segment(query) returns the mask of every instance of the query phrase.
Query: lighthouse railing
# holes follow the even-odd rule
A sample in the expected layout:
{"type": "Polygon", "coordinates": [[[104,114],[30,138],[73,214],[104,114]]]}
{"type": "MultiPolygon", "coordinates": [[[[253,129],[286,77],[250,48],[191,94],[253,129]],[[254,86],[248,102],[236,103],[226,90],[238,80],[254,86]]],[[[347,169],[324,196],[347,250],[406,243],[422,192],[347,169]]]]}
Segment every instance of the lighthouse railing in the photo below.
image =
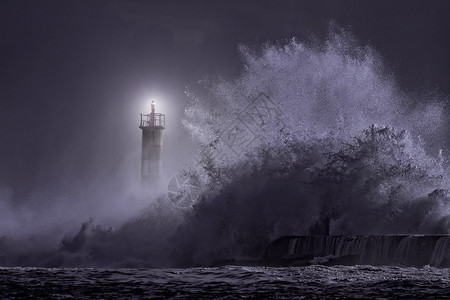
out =
{"type": "Polygon", "coordinates": [[[140,127],[160,126],[165,127],[165,114],[157,113],[149,114],[140,114],[141,119],[140,120],[140,127]]]}

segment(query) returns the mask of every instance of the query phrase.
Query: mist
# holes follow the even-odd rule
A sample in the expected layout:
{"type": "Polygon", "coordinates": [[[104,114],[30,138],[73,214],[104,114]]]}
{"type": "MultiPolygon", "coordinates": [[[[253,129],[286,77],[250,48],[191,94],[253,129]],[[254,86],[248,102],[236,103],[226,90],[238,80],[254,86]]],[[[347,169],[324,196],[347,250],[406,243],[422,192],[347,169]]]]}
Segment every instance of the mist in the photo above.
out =
{"type": "Polygon", "coordinates": [[[178,171],[187,179],[188,205],[182,205],[166,194],[165,185],[157,193],[145,194],[139,179],[139,134],[131,117],[133,109],[116,106],[106,109],[94,128],[83,127],[69,144],[71,151],[62,151],[46,169],[54,177],[37,179],[38,184],[25,202],[13,203],[14,191],[6,186],[1,189],[2,217],[3,261],[7,264],[78,266],[177,266],[206,265],[225,259],[258,257],[268,243],[280,236],[299,234],[366,234],[449,233],[448,159],[440,141],[446,135],[444,98],[428,93],[418,97],[428,97],[425,105],[413,107],[404,104],[418,102],[402,91],[376,51],[367,45],[361,45],[350,32],[331,24],[327,38],[322,43],[305,43],[294,39],[283,44],[267,44],[259,48],[239,46],[244,69],[237,79],[204,80],[186,91],[187,105],[183,125],[191,140],[177,142],[177,149],[186,149],[183,162],[179,150],[164,152],[164,162],[178,160],[178,168],[166,169],[163,182],[168,182],[171,175],[178,171]],[[90,169],[76,180],[72,177],[77,171],[77,154],[85,159],[86,135],[96,140],[89,152],[90,169]],[[252,111],[252,105],[266,104],[267,111],[252,111]],[[227,138],[237,134],[238,144],[227,138]]]}
{"type": "MultiPolygon", "coordinates": [[[[148,113],[150,98],[159,98],[159,108],[170,114],[165,142],[169,145],[178,139],[181,126],[178,121],[183,110],[175,105],[183,95],[183,83],[180,88],[178,68],[168,68],[161,63],[174,55],[173,37],[155,24],[143,29],[121,30],[128,23],[113,14],[101,2],[87,6],[83,3],[54,5],[51,1],[28,7],[10,3],[1,11],[15,14],[3,16],[4,28],[10,28],[3,42],[6,56],[3,66],[12,72],[2,77],[7,84],[2,87],[1,134],[1,163],[0,180],[2,209],[0,213],[1,223],[0,234],[19,239],[42,234],[53,237],[55,242],[91,218],[114,225],[134,214],[146,203],[138,192],[140,183],[140,146],[139,113],[148,113]],[[169,77],[172,83],[169,87],[165,79],[169,77]]],[[[172,156],[167,163],[169,175],[184,155],[172,156]]]]}

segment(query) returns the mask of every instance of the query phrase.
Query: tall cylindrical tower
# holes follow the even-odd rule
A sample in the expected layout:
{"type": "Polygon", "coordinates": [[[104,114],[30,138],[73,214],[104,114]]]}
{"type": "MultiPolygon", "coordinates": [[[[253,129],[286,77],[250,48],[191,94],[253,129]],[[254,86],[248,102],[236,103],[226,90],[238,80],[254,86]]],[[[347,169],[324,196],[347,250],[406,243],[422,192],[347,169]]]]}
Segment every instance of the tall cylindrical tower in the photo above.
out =
{"type": "Polygon", "coordinates": [[[141,171],[141,177],[144,188],[145,187],[156,189],[161,179],[162,167],[162,161],[161,157],[162,151],[162,132],[165,128],[165,115],[160,113],[155,113],[155,101],[152,101],[151,108],[151,113],[146,115],[141,114],[141,119],[139,128],[142,129],[142,148],[141,171]]]}

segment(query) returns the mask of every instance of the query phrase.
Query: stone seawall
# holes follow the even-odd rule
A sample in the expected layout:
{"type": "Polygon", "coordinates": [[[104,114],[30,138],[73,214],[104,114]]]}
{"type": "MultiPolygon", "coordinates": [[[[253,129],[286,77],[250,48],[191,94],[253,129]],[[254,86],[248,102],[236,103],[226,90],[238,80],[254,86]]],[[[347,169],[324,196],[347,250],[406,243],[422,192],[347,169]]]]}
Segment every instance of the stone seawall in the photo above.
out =
{"type": "Polygon", "coordinates": [[[388,235],[384,236],[287,236],[276,240],[269,244],[263,256],[264,261],[277,265],[298,265],[321,264],[330,265],[334,264],[353,265],[359,264],[376,265],[395,265],[420,267],[427,265],[438,267],[450,267],[450,235],[388,235]]]}

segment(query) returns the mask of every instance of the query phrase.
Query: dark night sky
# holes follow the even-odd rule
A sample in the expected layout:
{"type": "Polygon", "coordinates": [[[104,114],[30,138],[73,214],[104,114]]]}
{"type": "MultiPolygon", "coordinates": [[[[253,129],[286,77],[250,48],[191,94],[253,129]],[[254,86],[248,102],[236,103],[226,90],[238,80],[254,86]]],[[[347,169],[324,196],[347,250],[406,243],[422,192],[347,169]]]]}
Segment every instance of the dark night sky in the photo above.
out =
{"type": "MultiPolygon", "coordinates": [[[[157,92],[164,95],[172,110],[166,113],[172,128],[181,128],[180,121],[184,107],[184,89],[206,75],[232,77],[239,74],[240,66],[237,44],[260,45],[266,42],[281,42],[295,36],[300,40],[325,37],[330,20],[350,30],[364,44],[370,44],[379,52],[404,89],[408,91],[433,90],[450,95],[450,1],[206,1],[167,0],[155,1],[52,1],[42,0],[24,1],[0,0],[0,186],[12,186],[16,200],[25,199],[39,185],[68,180],[85,185],[93,173],[102,176],[116,172],[123,164],[130,149],[139,150],[138,116],[142,111],[138,103],[145,93],[157,92]]],[[[167,142],[173,144],[186,133],[181,130],[173,130],[167,142]]]]}

